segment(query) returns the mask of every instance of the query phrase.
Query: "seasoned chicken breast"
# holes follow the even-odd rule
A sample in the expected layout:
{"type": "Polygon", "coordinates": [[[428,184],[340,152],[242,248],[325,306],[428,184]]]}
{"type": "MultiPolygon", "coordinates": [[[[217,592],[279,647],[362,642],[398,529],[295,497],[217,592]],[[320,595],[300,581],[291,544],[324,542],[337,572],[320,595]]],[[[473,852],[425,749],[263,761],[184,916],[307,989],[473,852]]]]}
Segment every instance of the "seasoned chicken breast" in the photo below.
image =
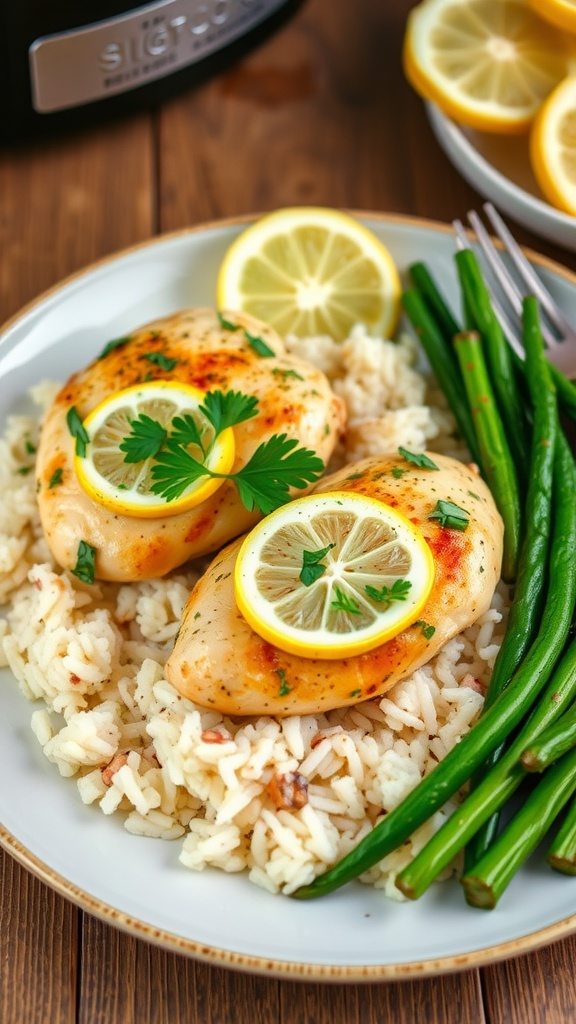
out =
{"type": "Polygon", "coordinates": [[[429,454],[439,470],[421,469],[393,454],[350,465],[315,484],[314,491],[349,490],[369,495],[399,510],[421,529],[431,549],[435,565],[435,582],[420,620],[394,638],[367,653],[340,660],[322,660],[288,654],[260,638],[247,623],[236,607],[233,582],[234,566],[241,539],[229,545],[217,556],[191,593],[176,644],[166,666],[167,679],[185,696],[202,706],[237,715],[275,715],[308,714],[350,704],[385,693],[395,683],[429,660],[450,638],[474,622],[489,606],[501,570],[503,524],[487,487],[474,469],[446,456],[429,454]],[[442,526],[438,520],[429,518],[439,499],[449,500],[469,513],[468,527],[463,531],[442,526]]]}
{"type": "Polygon", "coordinates": [[[53,555],[64,568],[74,568],[82,539],[96,549],[95,575],[102,580],[130,581],[160,577],[190,559],[213,551],[250,527],[261,517],[259,511],[247,512],[233,483],[226,481],[213,496],[194,509],[171,517],[146,519],[112,513],[89,497],[81,488],[74,470],[74,440],[67,425],[66,414],[74,406],[82,419],[109,394],[146,380],[167,379],[191,384],[202,390],[233,390],[258,397],[258,415],[235,427],[236,457],[232,473],[243,467],[260,444],[275,434],[286,434],[327,462],[346,418],[343,403],[332,391],[324,375],[299,358],[286,354],[282,340],[272,329],[246,314],[225,311],[220,319],[214,310],[201,308],[185,310],[141,327],[129,337],[107,345],[108,351],[70,379],[60,391],[44,419],[37,459],[38,495],[42,527],[53,555]],[[227,328],[231,322],[239,329],[227,328]]]}

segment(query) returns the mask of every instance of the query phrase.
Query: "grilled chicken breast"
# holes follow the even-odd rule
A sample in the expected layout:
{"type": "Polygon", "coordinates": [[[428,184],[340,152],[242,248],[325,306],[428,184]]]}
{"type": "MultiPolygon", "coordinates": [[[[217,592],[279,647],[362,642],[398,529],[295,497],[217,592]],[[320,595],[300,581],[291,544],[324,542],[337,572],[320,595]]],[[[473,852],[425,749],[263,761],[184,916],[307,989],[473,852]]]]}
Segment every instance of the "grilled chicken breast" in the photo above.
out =
{"type": "Polygon", "coordinates": [[[389,641],[364,654],[340,660],[323,660],[288,654],[260,638],[241,615],[235,602],[233,576],[241,538],[225,548],[216,558],[191,593],[176,644],[166,666],[167,678],[182,694],[202,706],[237,715],[273,714],[277,716],[315,713],[380,695],[427,661],[453,636],[474,622],[488,608],[501,572],[503,525],[488,488],[474,469],[449,457],[430,454],[438,470],[422,469],[393,454],[361,461],[320,480],[314,491],[347,490],[369,495],[399,510],[421,529],[431,549],[435,565],[435,582],[420,620],[389,641]],[[466,510],[470,518],[466,530],[451,529],[429,518],[439,499],[448,500],[466,510]]]}
{"type": "Polygon", "coordinates": [[[213,496],[191,511],[164,518],[146,519],[112,513],[83,492],[74,471],[74,442],[65,417],[72,406],[82,419],[109,394],[151,378],[185,382],[203,390],[237,391],[258,397],[259,415],[235,427],[236,457],[232,472],[236,472],[249,460],[256,448],[274,434],[286,434],[328,461],[346,417],[341,399],[334,395],[325,376],[305,362],[286,353],[282,341],[272,329],[246,314],[228,312],[219,317],[214,310],[202,308],[185,310],[141,327],[71,378],[60,391],[44,419],[37,461],[39,507],[43,529],[54,558],[68,570],[76,566],[79,543],[83,540],[96,549],[95,577],[106,580],[129,581],[160,577],[190,559],[214,551],[250,527],[261,517],[257,511],[248,512],[241,502],[234,483],[226,481],[213,496]],[[268,350],[263,355],[259,338],[268,350]]]}

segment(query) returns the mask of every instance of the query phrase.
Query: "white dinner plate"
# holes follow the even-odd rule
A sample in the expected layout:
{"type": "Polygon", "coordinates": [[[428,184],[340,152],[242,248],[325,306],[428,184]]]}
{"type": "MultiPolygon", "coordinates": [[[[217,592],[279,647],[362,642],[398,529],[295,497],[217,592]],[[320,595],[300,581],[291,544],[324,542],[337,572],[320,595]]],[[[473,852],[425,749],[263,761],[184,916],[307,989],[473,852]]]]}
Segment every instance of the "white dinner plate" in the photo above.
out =
{"type": "Polygon", "coordinates": [[[437,140],[452,163],[467,181],[485,198],[493,202],[501,211],[535,234],[572,251],[576,251],[576,218],[553,207],[544,199],[531,169],[528,150],[528,139],[527,135],[509,136],[477,131],[457,124],[430,102],[426,106],[429,120],[437,140]]]}
{"type": "MultiPolygon", "coordinates": [[[[0,672],[0,843],[25,866],[67,898],[110,923],[164,947],[228,967],[302,979],[371,980],[431,974],[462,969],[526,951],[566,935],[576,928],[576,880],[555,873],[537,856],[516,876],[496,910],[488,912],[467,907],[456,880],[437,884],[417,903],[392,903],[379,891],[355,882],[329,896],[306,903],[271,895],[242,877],[207,869],[197,874],[179,864],[180,841],[169,842],[133,836],[124,829],[121,817],[109,817],[79,801],[75,780],[61,778],[55,765],[48,763],[30,729],[32,706],[23,698],[11,673],[0,672]]],[[[0,419],[17,408],[29,386],[43,377],[66,377],[100,351],[103,343],[150,319],[192,304],[214,304],[217,268],[225,250],[246,222],[239,220],[209,225],[163,237],[97,263],[39,298],[8,324],[0,341],[0,419]]],[[[457,294],[452,265],[454,246],[449,227],[401,217],[357,214],[390,248],[402,273],[415,259],[427,262],[453,301],[457,294]]],[[[567,312],[576,320],[576,277],[551,262],[540,261],[542,275],[567,312]]]]}

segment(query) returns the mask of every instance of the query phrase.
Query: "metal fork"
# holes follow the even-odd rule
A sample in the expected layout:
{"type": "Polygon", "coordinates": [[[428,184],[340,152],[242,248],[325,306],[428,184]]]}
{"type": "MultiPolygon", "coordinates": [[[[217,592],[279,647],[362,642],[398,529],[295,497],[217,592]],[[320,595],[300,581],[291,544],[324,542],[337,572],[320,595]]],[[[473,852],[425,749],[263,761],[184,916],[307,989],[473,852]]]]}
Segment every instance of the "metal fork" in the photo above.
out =
{"type": "MultiPolygon", "coordinates": [[[[509,258],[509,263],[504,259],[501,251],[497,248],[478,214],[474,211],[468,212],[468,221],[475,233],[482,254],[491,272],[490,278],[486,277],[486,282],[495,314],[510,345],[520,357],[524,357],[521,326],[522,300],[524,294],[534,294],[547,318],[541,317],[542,332],[547,349],[548,358],[568,377],[576,377],[576,331],[571,325],[516,241],[492,203],[485,203],[483,207],[493,232],[501,242],[509,258]],[[506,309],[500,298],[502,294],[506,303],[506,309]]],[[[471,241],[461,221],[457,220],[453,222],[458,248],[473,248],[471,241]]]]}

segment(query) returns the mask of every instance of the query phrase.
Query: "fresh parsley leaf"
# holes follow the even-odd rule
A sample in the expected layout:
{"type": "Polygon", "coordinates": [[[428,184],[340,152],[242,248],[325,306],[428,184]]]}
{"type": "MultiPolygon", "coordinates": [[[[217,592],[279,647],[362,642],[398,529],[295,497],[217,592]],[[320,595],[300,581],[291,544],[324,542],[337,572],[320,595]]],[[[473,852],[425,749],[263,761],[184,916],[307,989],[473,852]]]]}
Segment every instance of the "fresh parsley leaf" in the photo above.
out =
{"type": "Polygon", "coordinates": [[[75,407],[73,405],[68,411],[66,418],[69,431],[75,439],[75,451],[78,456],[85,457],[87,445],[90,441],[89,435],[83,425],[83,423],[75,407]]]}
{"type": "Polygon", "coordinates": [[[169,372],[175,368],[179,361],[178,359],[165,356],[163,353],[157,352],[151,352],[147,353],[144,353],[144,358],[160,367],[164,371],[169,372]]]}
{"type": "Polygon", "coordinates": [[[244,334],[253,350],[260,356],[266,358],[275,356],[275,352],[267,345],[261,337],[252,334],[246,329],[244,329],[244,334]]]}
{"type": "Polygon", "coordinates": [[[439,470],[439,467],[427,456],[423,453],[414,453],[403,447],[399,447],[398,450],[399,454],[407,461],[414,464],[419,467],[434,470],[439,470]]]}
{"type": "Polygon", "coordinates": [[[331,602],[331,607],[336,610],[343,611],[348,613],[360,615],[361,611],[357,601],[353,598],[347,595],[339,588],[335,586],[334,591],[337,599],[331,602]]]}
{"type": "Polygon", "coordinates": [[[62,480],[63,472],[63,468],[61,467],[56,468],[51,477],[48,484],[48,489],[51,489],[61,484],[62,480]]]}
{"type": "Polygon", "coordinates": [[[151,486],[151,491],[170,502],[181,496],[190,484],[205,475],[216,476],[222,476],[212,472],[201,462],[192,457],[184,448],[168,438],[165,448],[158,452],[155,463],[151,469],[151,474],[154,481],[151,486]]]}
{"type": "Polygon", "coordinates": [[[143,413],[130,422],[131,432],[119,445],[120,450],[126,453],[124,457],[124,463],[137,463],[156,456],[162,447],[167,437],[167,432],[158,421],[143,413]]]}
{"type": "Polygon", "coordinates": [[[421,627],[424,636],[427,640],[431,639],[435,632],[435,627],[429,624],[423,620],[417,620],[413,625],[421,627]]]}
{"type": "Polygon", "coordinates": [[[437,519],[442,527],[454,529],[461,531],[465,531],[469,523],[469,513],[452,502],[448,500],[441,499],[437,501],[434,511],[429,515],[428,519],[437,519]]]}
{"type": "Polygon", "coordinates": [[[318,478],[324,470],[324,463],[312,450],[297,447],[297,440],[282,434],[272,436],[258,447],[249,461],[238,473],[229,476],[236,484],[243,504],[250,511],[255,507],[265,515],[270,513],[288,500],[290,487],[303,488],[318,478]]]}
{"type": "Polygon", "coordinates": [[[303,550],[302,568],[299,577],[300,581],[307,587],[311,585],[325,573],[327,567],[320,562],[335,545],[334,543],[330,543],[324,548],[313,551],[303,550]]]}
{"type": "Polygon", "coordinates": [[[258,399],[254,396],[245,395],[240,392],[229,391],[225,393],[217,390],[208,392],[200,408],[213,427],[216,435],[222,433],[224,429],[236,425],[257,415],[258,409],[258,399]]]}
{"type": "Polygon", "coordinates": [[[170,436],[170,440],[175,443],[184,447],[191,445],[195,445],[205,452],[203,441],[203,431],[191,414],[185,413],[183,416],[174,418],[171,425],[172,429],[170,436]]]}
{"type": "Polygon", "coordinates": [[[111,352],[117,348],[122,346],[126,344],[132,340],[130,336],[125,336],[109,341],[105,346],[98,357],[99,360],[103,359],[111,352]]]}
{"type": "Polygon", "coordinates": [[[217,310],[217,316],[221,327],[225,330],[231,331],[235,331],[239,329],[240,325],[227,320],[221,312],[217,310]]]}
{"type": "Polygon", "coordinates": [[[96,549],[84,540],[81,540],[78,547],[76,567],[70,571],[74,575],[84,583],[93,584],[95,576],[95,565],[96,549]]]}
{"type": "Polygon", "coordinates": [[[402,579],[396,579],[390,588],[384,584],[380,590],[368,584],[364,587],[367,595],[377,602],[385,603],[389,604],[395,601],[405,601],[411,588],[412,584],[410,581],[402,579]]]}

